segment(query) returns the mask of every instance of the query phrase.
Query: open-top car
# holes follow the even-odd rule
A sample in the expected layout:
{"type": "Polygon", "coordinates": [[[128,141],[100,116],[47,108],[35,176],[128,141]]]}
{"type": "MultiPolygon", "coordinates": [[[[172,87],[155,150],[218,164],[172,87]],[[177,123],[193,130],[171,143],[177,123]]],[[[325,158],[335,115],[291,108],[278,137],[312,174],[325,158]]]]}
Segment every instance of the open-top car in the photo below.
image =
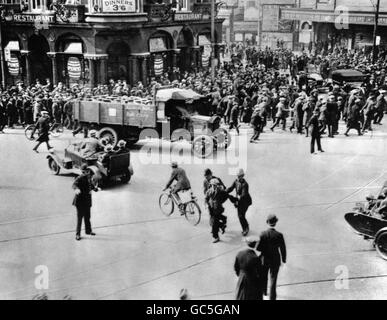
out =
{"type": "MultiPolygon", "coordinates": [[[[366,203],[358,202],[352,212],[346,213],[344,217],[347,222],[354,230],[358,234],[362,236],[367,240],[372,240],[375,247],[380,256],[387,261],[387,221],[385,213],[380,210],[380,200],[376,199],[373,197],[368,197],[366,203]]],[[[382,188],[381,192],[386,189],[386,183],[382,188]]]]}
{"type": "Polygon", "coordinates": [[[109,164],[106,166],[102,164],[101,159],[105,152],[98,152],[86,157],[82,156],[80,149],[80,143],[72,143],[64,151],[64,158],[56,152],[52,152],[47,156],[49,169],[55,174],[58,175],[61,170],[71,171],[76,174],[80,174],[82,164],[87,164],[88,168],[92,174],[92,181],[95,187],[105,187],[109,181],[118,179],[124,183],[128,183],[133,175],[133,169],[130,163],[130,152],[110,155],[107,162],[109,164]]]}

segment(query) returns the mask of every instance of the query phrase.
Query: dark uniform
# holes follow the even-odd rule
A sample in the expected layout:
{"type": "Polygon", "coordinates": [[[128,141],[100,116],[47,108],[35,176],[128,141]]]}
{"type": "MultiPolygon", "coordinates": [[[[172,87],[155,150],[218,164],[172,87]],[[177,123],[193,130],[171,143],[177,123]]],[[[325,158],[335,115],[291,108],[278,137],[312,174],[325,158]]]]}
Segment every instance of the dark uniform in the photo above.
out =
{"type": "Polygon", "coordinates": [[[74,196],[73,202],[72,204],[76,207],[77,213],[77,220],[76,235],[80,237],[82,222],[83,218],[85,225],[85,230],[86,234],[91,234],[92,230],[90,220],[90,209],[92,205],[92,197],[91,192],[92,190],[96,191],[92,185],[91,180],[88,174],[82,174],[76,178],[73,184],[73,189],[80,189],[80,194],[74,196]]]}

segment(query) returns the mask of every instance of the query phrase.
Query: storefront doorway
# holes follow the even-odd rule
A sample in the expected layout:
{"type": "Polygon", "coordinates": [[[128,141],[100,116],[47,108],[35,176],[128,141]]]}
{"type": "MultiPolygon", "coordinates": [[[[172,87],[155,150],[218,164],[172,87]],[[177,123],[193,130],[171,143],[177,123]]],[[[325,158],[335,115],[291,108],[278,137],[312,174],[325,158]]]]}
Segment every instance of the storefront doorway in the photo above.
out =
{"type": "Polygon", "coordinates": [[[107,73],[108,79],[112,79],[117,80],[119,79],[124,80],[129,80],[129,60],[130,50],[128,45],[124,42],[113,42],[107,49],[108,58],[107,65],[107,73]]]}
{"type": "Polygon", "coordinates": [[[194,38],[192,32],[188,29],[184,29],[180,32],[179,37],[177,43],[177,48],[180,49],[180,53],[179,57],[178,66],[179,67],[181,72],[187,71],[191,71],[192,69],[192,58],[191,60],[192,54],[191,49],[194,45],[194,38]]]}
{"type": "Polygon", "coordinates": [[[40,80],[41,83],[45,83],[46,79],[48,78],[52,81],[52,70],[51,61],[49,57],[47,56],[47,52],[49,52],[49,45],[46,39],[41,35],[32,35],[28,41],[28,50],[31,52],[29,57],[30,61],[31,75],[31,80],[34,84],[36,80],[40,80]]]}
{"type": "Polygon", "coordinates": [[[85,49],[83,41],[77,36],[72,34],[67,34],[58,39],[56,47],[57,55],[57,65],[58,77],[59,81],[63,82],[67,85],[70,86],[74,84],[84,84],[89,81],[89,69],[88,65],[83,56],[85,49]]]}

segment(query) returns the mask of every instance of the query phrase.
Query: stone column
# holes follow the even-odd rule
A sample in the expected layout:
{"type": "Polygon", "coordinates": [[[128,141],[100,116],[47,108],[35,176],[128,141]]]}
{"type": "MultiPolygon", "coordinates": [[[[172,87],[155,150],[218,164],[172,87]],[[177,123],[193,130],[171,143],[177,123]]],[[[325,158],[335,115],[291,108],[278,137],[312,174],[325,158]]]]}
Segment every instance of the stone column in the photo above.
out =
{"type": "Polygon", "coordinates": [[[84,58],[88,60],[89,64],[89,86],[92,88],[96,86],[96,81],[100,84],[107,84],[107,61],[108,55],[106,54],[86,54],[85,53],[84,58]]]}
{"type": "Polygon", "coordinates": [[[172,67],[178,67],[177,62],[178,57],[181,51],[181,49],[173,49],[172,52],[172,67]]]}
{"type": "Polygon", "coordinates": [[[149,81],[148,80],[148,65],[150,57],[150,55],[151,54],[147,53],[142,57],[141,66],[141,77],[143,85],[145,86],[147,85],[149,81]]]}
{"type": "Polygon", "coordinates": [[[47,54],[51,60],[52,64],[52,82],[53,86],[56,86],[58,82],[57,62],[56,52],[47,52],[47,54]]]}
{"type": "Polygon", "coordinates": [[[192,48],[191,46],[191,50],[193,65],[193,69],[194,67],[195,72],[197,72],[201,65],[200,58],[200,46],[193,46],[192,48]]]}
{"type": "Polygon", "coordinates": [[[106,57],[101,58],[100,61],[99,78],[99,82],[102,84],[107,84],[108,81],[107,76],[107,60],[108,58],[106,54],[106,57]]]}
{"type": "Polygon", "coordinates": [[[95,86],[95,60],[91,58],[85,58],[88,60],[89,64],[89,84],[90,88],[94,88],[95,86]]]}
{"type": "Polygon", "coordinates": [[[128,57],[129,61],[129,81],[131,86],[135,85],[140,80],[139,73],[139,60],[137,56],[133,55],[132,55],[128,57]]]}
{"type": "Polygon", "coordinates": [[[21,54],[24,58],[25,59],[25,63],[26,85],[29,86],[30,86],[32,81],[31,80],[32,76],[31,71],[31,64],[29,56],[30,55],[30,51],[26,50],[20,50],[21,54]]]}

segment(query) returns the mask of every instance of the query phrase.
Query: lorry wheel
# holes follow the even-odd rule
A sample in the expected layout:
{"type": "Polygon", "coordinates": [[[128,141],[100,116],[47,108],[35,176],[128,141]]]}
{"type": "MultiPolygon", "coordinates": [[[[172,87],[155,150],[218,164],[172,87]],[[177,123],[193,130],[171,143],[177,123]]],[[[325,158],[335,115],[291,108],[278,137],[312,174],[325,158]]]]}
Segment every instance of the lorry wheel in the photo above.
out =
{"type": "Polygon", "coordinates": [[[49,157],[48,164],[48,165],[51,171],[56,175],[58,175],[60,171],[60,167],[56,162],[54,159],[50,158],[49,157]]]}
{"type": "Polygon", "coordinates": [[[219,128],[213,133],[214,141],[214,150],[224,150],[228,148],[231,143],[231,137],[229,133],[226,129],[220,128],[219,128]]]}
{"type": "Polygon", "coordinates": [[[108,139],[110,144],[114,147],[117,145],[118,140],[118,136],[117,131],[110,127],[105,127],[99,130],[99,138],[100,140],[104,139],[108,139]]]}
{"type": "Polygon", "coordinates": [[[381,257],[386,260],[387,260],[387,230],[379,231],[375,239],[375,246],[376,250],[381,257]]]}
{"type": "Polygon", "coordinates": [[[205,158],[212,154],[214,147],[214,143],[212,137],[205,135],[200,135],[193,140],[192,145],[192,150],[195,155],[201,158],[205,158]]]}

